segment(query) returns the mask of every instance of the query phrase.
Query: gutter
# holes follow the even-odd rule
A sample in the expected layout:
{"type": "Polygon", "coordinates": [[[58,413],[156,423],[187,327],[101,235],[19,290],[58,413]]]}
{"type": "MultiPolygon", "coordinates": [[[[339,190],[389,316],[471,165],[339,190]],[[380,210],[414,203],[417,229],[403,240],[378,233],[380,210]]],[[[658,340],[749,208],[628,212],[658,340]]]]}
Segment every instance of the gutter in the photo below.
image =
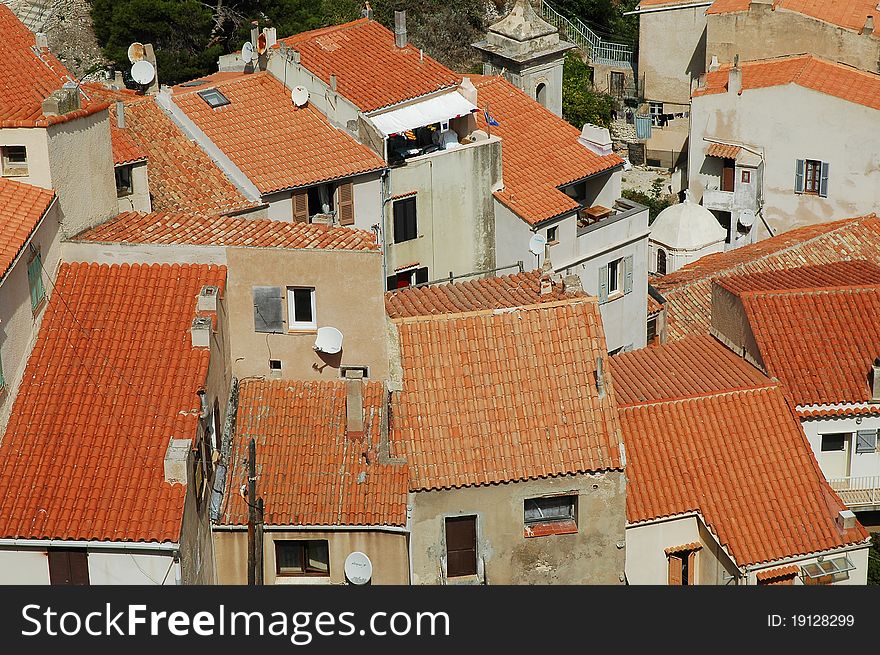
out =
{"type": "Polygon", "coordinates": [[[6,538],[0,540],[0,547],[8,547],[73,548],[85,548],[93,550],[153,551],[166,552],[171,556],[179,549],[179,542],[124,542],[102,541],[66,540],[52,539],[48,540],[30,539],[6,538]]]}
{"type": "MultiPolygon", "coordinates": [[[[265,524],[264,531],[376,531],[409,534],[409,526],[378,525],[271,525],[265,524]]],[[[248,525],[218,525],[216,524],[212,526],[212,530],[219,531],[247,531],[248,525]]]]}
{"type": "Polygon", "coordinates": [[[694,8],[706,6],[707,7],[713,4],[712,0],[711,1],[695,2],[684,4],[674,4],[646,9],[640,9],[628,12],[624,12],[623,16],[637,15],[667,11],[672,10],[694,8]]]}

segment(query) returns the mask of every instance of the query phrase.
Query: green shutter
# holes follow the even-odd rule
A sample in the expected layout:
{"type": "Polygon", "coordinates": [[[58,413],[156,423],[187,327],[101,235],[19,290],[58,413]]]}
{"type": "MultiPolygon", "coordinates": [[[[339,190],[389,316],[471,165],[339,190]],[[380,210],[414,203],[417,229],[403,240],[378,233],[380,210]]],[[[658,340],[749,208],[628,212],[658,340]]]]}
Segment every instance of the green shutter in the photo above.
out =
{"type": "Polygon", "coordinates": [[[45,297],[45,290],[42,279],[42,268],[41,257],[38,253],[28,264],[28,278],[30,290],[32,309],[36,309],[45,297]]]}
{"type": "Polygon", "coordinates": [[[805,160],[799,159],[796,162],[796,168],[795,191],[797,193],[803,193],[804,189],[804,178],[805,160]]]}

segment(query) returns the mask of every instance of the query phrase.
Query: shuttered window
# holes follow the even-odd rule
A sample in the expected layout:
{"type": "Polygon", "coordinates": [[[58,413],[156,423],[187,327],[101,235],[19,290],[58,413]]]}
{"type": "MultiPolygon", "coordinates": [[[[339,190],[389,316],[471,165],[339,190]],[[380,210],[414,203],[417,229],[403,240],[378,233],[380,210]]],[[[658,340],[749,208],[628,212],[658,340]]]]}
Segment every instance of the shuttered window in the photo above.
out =
{"type": "Polygon", "coordinates": [[[280,576],[329,576],[330,572],[329,551],[329,545],[327,540],[280,541],[274,541],[276,560],[276,574],[280,576]]]}
{"type": "Polygon", "coordinates": [[[387,290],[393,290],[403,288],[417,284],[422,284],[428,282],[428,267],[420,267],[422,268],[409,269],[387,277],[387,290]]]}
{"type": "Polygon", "coordinates": [[[256,332],[271,333],[284,333],[283,300],[281,287],[256,286],[252,288],[254,307],[254,323],[256,332]]]}
{"type": "Polygon", "coordinates": [[[829,186],[829,178],[830,166],[828,162],[805,159],[798,159],[796,163],[795,192],[816,195],[827,198],[829,186]]]}
{"type": "Polygon", "coordinates": [[[447,557],[447,576],[451,577],[471,575],[476,575],[477,570],[476,555],[476,517],[471,515],[466,517],[450,517],[445,520],[446,545],[447,557]]]}
{"type": "Polygon", "coordinates": [[[856,453],[874,453],[876,449],[877,437],[877,430],[858,430],[857,432],[856,453]]]}
{"type": "Polygon", "coordinates": [[[35,312],[45,297],[45,290],[42,278],[42,267],[41,256],[38,251],[29,262],[27,270],[32,308],[35,312]]]}
{"type": "Polygon", "coordinates": [[[400,243],[417,238],[416,196],[411,196],[403,199],[396,200],[393,205],[393,217],[394,239],[395,243],[400,243]]]}
{"type": "Polygon", "coordinates": [[[353,187],[352,183],[343,183],[338,188],[338,210],[339,224],[345,226],[354,225],[355,221],[353,193],[353,187]]]}
{"type": "Polygon", "coordinates": [[[668,555],[668,585],[673,586],[688,586],[696,584],[696,569],[697,551],[691,550],[668,555]]]}
{"type": "Polygon", "coordinates": [[[48,554],[48,560],[50,580],[51,585],[89,585],[88,560],[87,550],[81,549],[49,549],[48,554]]]}
{"type": "Polygon", "coordinates": [[[309,220],[309,209],[308,194],[307,190],[302,190],[293,193],[292,198],[293,218],[294,222],[302,222],[307,223],[309,220]]]}

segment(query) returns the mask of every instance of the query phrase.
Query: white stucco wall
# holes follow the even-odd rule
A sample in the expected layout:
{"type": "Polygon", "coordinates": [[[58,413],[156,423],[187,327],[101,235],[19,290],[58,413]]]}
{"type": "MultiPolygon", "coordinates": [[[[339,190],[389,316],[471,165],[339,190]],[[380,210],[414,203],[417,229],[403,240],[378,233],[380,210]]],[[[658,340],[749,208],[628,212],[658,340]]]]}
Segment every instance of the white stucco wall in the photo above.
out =
{"type": "Polygon", "coordinates": [[[148,213],[152,211],[151,201],[147,168],[147,161],[132,164],[132,192],[130,195],[117,197],[118,212],[127,212],[131,211],[148,213]]]}
{"type": "MultiPolygon", "coordinates": [[[[89,549],[88,557],[89,581],[91,585],[150,585],[155,584],[176,585],[179,565],[173,565],[173,558],[170,551],[116,551],[109,549],[89,549]]],[[[0,584],[9,585],[48,585],[50,581],[47,551],[42,548],[6,546],[0,546],[0,584]]]]}
{"type": "Polygon", "coordinates": [[[16,145],[25,146],[28,162],[28,175],[9,178],[14,180],[43,188],[52,188],[52,183],[50,171],[47,130],[43,128],[5,128],[0,130],[0,146],[7,145],[16,145]]]}
{"type": "Polygon", "coordinates": [[[803,428],[815,456],[824,474],[829,477],[827,466],[823,465],[828,454],[821,451],[822,434],[841,433],[852,433],[852,437],[849,464],[850,471],[849,475],[854,477],[877,476],[880,483],[880,452],[866,453],[856,453],[855,434],[857,430],[875,430],[880,429],[880,417],[872,416],[861,417],[861,422],[857,423],[855,417],[843,418],[832,418],[817,420],[807,420],[800,422],[803,428]]]}

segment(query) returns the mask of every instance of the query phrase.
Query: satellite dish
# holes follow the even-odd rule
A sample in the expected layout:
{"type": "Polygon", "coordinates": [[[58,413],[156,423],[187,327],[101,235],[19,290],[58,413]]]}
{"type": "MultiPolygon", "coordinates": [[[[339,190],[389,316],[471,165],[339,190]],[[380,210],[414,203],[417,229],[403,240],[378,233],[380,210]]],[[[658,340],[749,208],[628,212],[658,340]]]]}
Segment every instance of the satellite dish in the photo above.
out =
{"type": "Polygon", "coordinates": [[[755,221],[756,216],[754,210],[742,210],[739,217],[739,223],[744,227],[749,228],[753,226],[755,221]]]}
{"type": "Polygon", "coordinates": [[[301,86],[297,86],[292,89],[291,98],[294,104],[298,107],[302,107],[307,104],[309,97],[309,92],[305,87],[301,86]]]}
{"type": "Polygon", "coordinates": [[[242,60],[246,63],[250,63],[256,59],[256,52],[254,47],[251,42],[245,42],[241,48],[241,56],[242,60]]]}
{"type": "Polygon", "coordinates": [[[346,579],[351,583],[357,585],[364,585],[370,582],[372,575],[372,564],[368,556],[364,552],[356,551],[349,554],[346,558],[344,564],[344,571],[346,579]]]}
{"type": "Polygon", "coordinates": [[[139,60],[132,65],[131,72],[131,76],[134,81],[143,86],[149,85],[155,77],[155,68],[151,63],[145,60],[139,60]]]}
{"type": "Polygon", "coordinates": [[[267,38],[265,33],[260,33],[257,39],[256,49],[260,56],[265,53],[267,49],[267,38]]]}
{"type": "Polygon", "coordinates": [[[544,254],[544,249],[547,243],[547,238],[540,234],[534,234],[530,240],[529,245],[529,251],[535,255],[540,255],[544,254]]]}
{"type": "Polygon", "coordinates": [[[337,329],[333,327],[322,327],[317,329],[317,335],[313,350],[329,354],[335,354],[340,352],[342,348],[343,334],[337,329]]]}
{"type": "Polygon", "coordinates": [[[145,56],[145,48],[143,44],[139,42],[133,42],[129,47],[127,52],[129,60],[133,64],[138,61],[144,60],[145,56]]]}

